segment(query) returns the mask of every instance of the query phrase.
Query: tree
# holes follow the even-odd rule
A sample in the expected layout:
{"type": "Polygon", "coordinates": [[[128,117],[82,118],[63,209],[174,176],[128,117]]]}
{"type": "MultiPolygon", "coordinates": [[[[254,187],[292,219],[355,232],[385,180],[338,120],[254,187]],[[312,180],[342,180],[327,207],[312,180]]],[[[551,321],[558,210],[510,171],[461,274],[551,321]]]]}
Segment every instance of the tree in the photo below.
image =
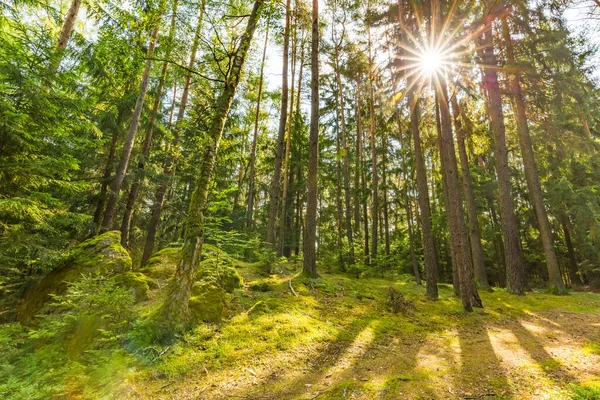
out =
{"type": "MultiPolygon", "coordinates": [[[[542,242],[547,266],[550,285],[554,287],[557,292],[561,294],[566,292],[553,243],[552,234],[546,210],[537,167],[527,119],[526,108],[518,75],[512,73],[509,78],[510,86],[517,124],[517,129],[519,136],[519,142],[523,159],[526,180],[530,195],[532,199],[542,242]]],[[[511,35],[506,17],[502,21],[502,31],[508,66],[515,66],[515,59],[511,35]]]]}
{"type": "Polygon", "coordinates": [[[508,151],[506,145],[506,136],[502,106],[502,101],[497,71],[496,72],[497,61],[494,51],[491,25],[493,18],[490,13],[485,22],[487,28],[483,34],[483,62],[484,66],[483,79],[483,85],[488,97],[488,110],[491,128],[494,138],[494,156],[499,189],[501,228],[503,233],[507,280],[507,288],[510,293],[520,295],[524,294],[525,288],[525,281],[523,260],[519,244],[518,231],[518,226],[513,197],[511,195],[510,173],[508,167],[508,151]]]}
{"type": "Polygon", "coordinates": [[[317,185],[318,163],[319,147],[318,149],[319,129],[319,23],[318,0],[312,0],[312,7],[311,66],[311,115],[309,142],[307,195],[305,225],[303,243],[303,251],[304,255],[303,266],[303,272],[310,277],[317,277],[316,262],[316,248],[317,208],[317,199],[318,189],[317,185]]]}
{"type": "Polygon", "coordinates": [[[152,60],[164,7],[164,2],[161,2],[158,13],[153,24],[146,58],[146,62],[135,107],[119,163],[111,184],[105,211],[101,226],[101,231],[108,231],[112,229],[113,219],[115,215],[121,187],[126,173],[133,147],[136,134],[139,126],[149,82],[150,71],[152,66],[152,60]]]}
{"type": "Polygon", "coordinates": [[[161,319],[171,326],[176,326],[187,321],[189,317],[189,308],[188,303],[200,260],[204,238],[205,221],[204,221],[210,183],[222,134],[243,69],[247,53],[259,20],[264,0],[257,0],[249,16],[246,28],[232,57],[231,68],[228,72],[221,92],[216,101],[215,108],[207,135],[207,142],[203,151],[199,173],[195,183],[195,189],[192,195],[186,220],[186,228],[182,258],[171,283],[166,300],[162,306],[161,319]]]}

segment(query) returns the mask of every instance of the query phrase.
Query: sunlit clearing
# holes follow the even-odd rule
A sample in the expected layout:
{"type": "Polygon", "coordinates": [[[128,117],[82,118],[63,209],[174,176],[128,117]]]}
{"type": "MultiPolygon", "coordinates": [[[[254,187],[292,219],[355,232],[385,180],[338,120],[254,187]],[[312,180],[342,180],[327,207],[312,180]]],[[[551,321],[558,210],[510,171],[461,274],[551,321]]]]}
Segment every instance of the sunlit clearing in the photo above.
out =
{"type": "Polygon", "coordinates": [[[420,60],[420,67],[424,75],[430,77],[432,76],[442,68],[443,60],[443,55],[439,51],[433,50],[429,50],[421,55],[420,60]]]}

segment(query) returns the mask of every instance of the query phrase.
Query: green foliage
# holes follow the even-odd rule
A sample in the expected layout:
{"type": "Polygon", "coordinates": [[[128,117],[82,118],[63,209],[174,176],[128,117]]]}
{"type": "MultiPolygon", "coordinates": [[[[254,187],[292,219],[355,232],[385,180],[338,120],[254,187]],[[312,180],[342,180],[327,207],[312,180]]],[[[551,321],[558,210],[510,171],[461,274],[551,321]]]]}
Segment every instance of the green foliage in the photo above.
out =
{"type": "Polygon", "coordinates": [[[118,382],[130,362],[118,348],[135,316],[133,309],[134,298],[128,289],[124,288],[111,277],[98,273],[85,276],[70,285],[64,294],[55,296],[44,314],[38,317],[34,328],[26,329],[19,324],[3,325],[0,331],[0,395],[4,398],[22,398],[43,399],[60,397],[77,391],[87,398],[104,397],[111,387],[118,382]]]}

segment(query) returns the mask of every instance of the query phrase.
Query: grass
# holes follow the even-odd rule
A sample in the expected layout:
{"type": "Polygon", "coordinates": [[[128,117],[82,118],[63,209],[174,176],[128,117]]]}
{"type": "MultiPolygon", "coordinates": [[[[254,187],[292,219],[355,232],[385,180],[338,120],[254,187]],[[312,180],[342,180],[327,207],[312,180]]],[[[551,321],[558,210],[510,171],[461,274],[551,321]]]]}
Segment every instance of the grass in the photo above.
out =
{"type": "Polygon", "coordinates": [[[322,274],[318,280],[304,279],[290,265],[284,266],[280,273],[264,277],[253,265],[243,264],[237,267],[246,282],[246,288],[238,292],[229,307],[229,316],[220,324],[199,326],[168,351],[157,364],[135,371],[130,377],[138,391],[148,398],[225,398],[238,396],[279,399],[402,398],[512,398],[584,399],[600,393],[595,387],[600,366],[597,342],[591,340],[582,329],[600,321],[600,295],[576,292],[566,296],[556,296],[543,292],[533,292],[521,297],[513,296],[501,289],[480,293],[486,308],[468,314],[463,311],[450,286],[440,284],[440,298],[436,301],[426,301],[423,288],[402,277],[393,280],[372,278],[358,279],[340,274],[322,274]],[[389,286],[395,286],[416,308],[403,314],[393,314],[385,303],[389,286]],[[588,362],[588,370],[573,370],[572,363],[588,362]]]}
{"type": "MultiPolygon", "coordinates": [[[[348,275],[323,273],[317,280],[304,278],[294,264],[277,265],[275,274],[265,275],[261,265],[231,261],[246,283],[228,297],[227,312],[221,323],[200,324],[172,344],[135,346],[135,341],[125,343],[120,349],[109,348],[97,352],[95,366],[78,365],[60,375],[60,384],[75,398],[217,399],[234,398],[267,399],[461,399],[468,398],[511,399],[600,399],[600,294],[573,292],[567,296],[556,296],[542,291],[514,297],[501,289],[480,292],[485,308],[465,314],[450,285],[439,285],[439,300],[428,301],[423,287],[415,284],[409,276],[357,279],[348,275]],[[414,306],[396,314],[391,312],[387,297],[392,285],[414,306]]],[[[166,281],[161,274],[158,286],[150,289],[149,300],[136,305],[139,315],[146,315],[161,302],[166,281]]],[[[22,362],[33,372],[21,375],[21,384],[35,393],[37,356],[31,354],[22,362]]],[[[157,272],[167,271],[168,254],[163,254],[157,272]]],[[[50,367],[51,361],[45,360],[44,368],[50,367]]],[[[11,351],[22,345],[17,343],[11,351]]]]}

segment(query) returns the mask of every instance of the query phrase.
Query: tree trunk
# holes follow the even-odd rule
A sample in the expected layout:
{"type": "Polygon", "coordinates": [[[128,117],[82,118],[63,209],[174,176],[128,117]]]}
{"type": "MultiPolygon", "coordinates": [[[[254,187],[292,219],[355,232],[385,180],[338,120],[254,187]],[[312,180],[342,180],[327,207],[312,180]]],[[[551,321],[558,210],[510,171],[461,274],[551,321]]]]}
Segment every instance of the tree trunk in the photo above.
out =
{"type": "MultiPolygon", "coordinates": [[[[191,82],[191,73],[187,72],[184,79],[184,85],[176,122],[173,131],[173,138],[168,155],[163,167],[163,173],[155,193],[155,200],[153,206],[151,218],[148,228],[144,249],[141,261],[143,267],[153,254],[155,243],[165,198],[168,189],[175,172],[180,136],[181,124],[185,115],[191,82]]],[[[203,0],[192,45],[188,68],[194,67],[199,41],[204,13],[204,2],[203,0]]]]}
{"type": "Polygon", "coordinates": [[[360,111],[360,83],[357,79],[356,113],[357,127],[356,146],[354,158],[355,167],[354,172],[354,232],[358,235],[360,234],[361,216],[360,206],[361,204],[361,195],[362,197],[360,182],[361,182],[362,160],[361,153],[362,155],[362,117],[360,111]]]}
{"type": "Polygon", "coordinates": [[[448,218],[448,226],[451,244],[455,251],[455,268],[459,270],[460,284],[460,294],[464,311],[472,311],[473,307],[483,307],[477,291],[466,225],[463,217],[464,213],[462,201],[462,195],[455,151],[449,103],[445,77],[441,77],[440,81],[437,85],[437,96],[440,107],[441,121],[442,145],[441,153],[442,167],[445,172],[447,187],[447,194],[446,203],[448,218]]]}
{"type": "Polygon", "coordinates": [[[471,250],[475,273],[475,278],[478,284],[483,288],[488,288],[489,286],[484,262],[483,249],[482,245],[476,206],[475,197],[465,144],[465,129],[460,118],[460,109],[456,96],[452,96],[452,105],[454,116],[454,122],[456,130],[458,150],[461,169],[463,188],[466,202],[471,250]]]}
{"type": "Polygon", "coordinates": [[[372,220],[371,237],[371,253],[370,257],[373,262],[377,263],[378,229],[379,199],[377,161],[377,155],[375,131],[374,98],[374,61],[372,55],[370,28],[368,28],[369,65],[369,94],[370,98],[369,105],[370,138],[372,169],[372,199],[371,216],[372,220]]]}
{"type": "Polygon", "coordinates": [[[112,174],[113,166],[115,159],[116,151],[119,137],[121,133],[121,126],[125,117],[125,112],[122,107],[119,107],[115,125],[115,129],[113,133],[108,155],[104,169],[104,173],[101,182],[101,188],[97,205],[93,218],[94,226],[94,234],[99,229],[106,202],[107,193],[110,186],[110,179],[112,174]]]}
{"type": "Polygon", "coordinates": [[[239,46],[234,55],[231,70],[225,81],[223,90],[216,101],[215,110],[206,138],[207,140],[200,163],[198,175],[186,219],[186,230],[181,261],[178,266],[165,301],[159,314],[161,321],[165,321],[169,326],[173,327],[186,322],[189,316],[189,307],[188,303],[196,276],[204,240],[204,215],[207,204],[210,184],[220,141],[229,112],[244,65],[246,56],[260,16],[263,0],[257,0],[254,4],[246,29],[240,40],[239,46]]]}
{"type": "Polygon", "coordinates": [[[318,173],[318,159],[319,151],[318,147],[319,127],[319,51],[318,0],[312,0],[312,32],[311,55],[311,116],[308,155],[307,198],[303,249],[304,255],[303,272],[311,277],[317,277],[315,248],[316,238],[317,219],[318,173]]]}
{"type": "Polygon", "coordinates": [[[269,32],[270,18],[269,16],[267,23],[260,70],[257,105],[256,108],[253,137],[251,153],[249,171],[247,218],[247,222],[246,222],[248,231],[253,231],[253,220],[255,189],[255,175],[256,153],[258,137],[260,110],[262,96],[264,73],[264,69],[269,32]]]}
{"type": "MultiPolygon", "coordinates": [[[[448,177],[447,167],[445,165],[447,161],[444,156],[444,146],[439,101],[439,94],[436,92],[435,107],[436,126],[438,143],[438,150],[440,157],[440,168],[442,179],[442,189],[443,194],[442,198],[444,211],[445,210],[448,232],[451,232],[451,225],[453,222],[450,218],[449,204],[448,177]]],[[[460,288],[460,264],[457,260],[457,253],[458,249],[452,241],[452,237],[450,234],[450,241],[451,267],[453,282],[453,287],[455,296],[460,297],[461,293],[460,288]]],[[[432,166],[432,183],[433,181],[433,177],[434,169],[432,166]]],[[[432,161],[434,157],[434,154],[432,154],[432,161]]]]}
{"type": "MultiPolygon", "coordinates": [[[[510,74],[509,80],[517,124],[517,129],[519,136],[519,142],[523,159],[526,180],[530,195],[532,199],[540,233],[546,261],[549,278],[549,286],[555,288],[559,294],[564,294],[566,291],[554,247],[552,237],[552,233],[544,203],[543,195],[533,149],[532,141],[529,130],[525,104],[522,93],[520,81],[518,76],[514,74],[510,74]]],[[[502,20],[502,29],[506,52],[507,61],[509,65],[515,65],[515,60],[513,47],[508,24],[505,17],[502,20]]]]}
{"type": "MultiPolygon", "coordinates": [[[[334,64],[338,94],[337,94],[340,112],[341,134],[343,157],[343,174],[344,196],[344,208],[346,235],[348,242],[349,251],[348,256],[348,264],[354,264],[354,249],[352,223],[352,213],[350,199],[349,166],[349,156],[347,138],[343,90],[339,64],[339,47],[345,36],[342,35],[339,42],[335,47],[334,60],[334,64]]],[[[339,212],[343,212],[340,208],[339,212]]]]}
{"type": "Polygon", "coordinates": [[[111,184],[110,191],[108,195],[107,204],[101,227],[101,231],[105,232],[111,230],[113,221],[116,211],[120,192],[127,170],[136,135],[139,125],[149,81],[149,77],[152,64],[152,57],[155,48],[162,15],[162,9],[153,27],[147,52],[146,62],[134,111],[119,163],[111,184]]]}
{"type": "Polygon", "coordinates": [[[569,220],[567,216],[563,215],[561,219],[561,223],[563,230],[565,238],[566,245],[570,263],[569,274],[570,279],[572,284],[582,284],[584,283],[579,274],[579,267],[573,244],[569,227],[569,220]]]}
{"type": "MultiPolygon", "coordinates": [[[[291,144],[291,139],[294,115],[294,86],[297,47],[296,30],[294,25],[294,27],[292,38],[292,68],[291,75],[292,79],[291,84],[290,102],[287,126],[286,142],[284,164],[283,191],[281,203],[281,212],[279,220],[279,232],[277,244],[277,256],[281,257],[284,252],[285,240],[287,224],[287,218],[288,194],[290,183],[290,166],[291,144]]],[[[303,59],[303,50],[301,56],[303,59]]]]}
{"type": "Polygon", "coordinates": [[[344,208],[342,202],[342,182],[341,163],[339,158],[340,150],[340,137],[339,126],[336,126],[336,209],[337,239],[338,256],[340,265],[340,269],[343,273],[345,270],[345,266],[343,250],[343,229],[342,216],[344,208]]]}
{"type": "Polygon", "coordinates": [[[169,30],[168,43],[168,47],[164,54],[166,60],[163,63],[159,82],[153,106],[148,123],[142,147],[141,156],[134,174],[134,181],[130,190],[121,226],[121,243],[123,247],[127,248],[133,213],[138,194],[145,178],[145,163],[149,156],[152,140],[154,127],[159,110],[166,79],[169,57],[175,30],[176,15],[178,4],[178,0],[174,0],[173,4],[171,24],[169,30]]]}
{"type": "Polygon", "coordinates": [[[494,136],[494,151],[499,190],[499,195],[501,226],[503,234],[507,279],[507,288],[509,293],[523,295],[525,290],[525,283],[524,264],[519,243],[517,218],[515,212],[514,200],[511,195],[510,185],[510,174],[508,164],[508,153],[506,145],[506,137],[501,94],[498,79],[497,70],[493,67],[498,64],[494,53],[491,23],[484,35],[483,63],[490,67],[484,69],[484,80],[483,84],[489,99],[487,103],[489,108],[488,113],[491,120],[491,129],[494,136]]]}
{"type": "Polygon", "coordinates": [[[273,250],[276,244],[276,235],[277,217],[279,208],[282,166],[288,107],[288,84],[289,44],[291,8],[291,0],[286,0],[286,19],[284,33],[282,71],[282,78],[281,105],[278,135],[275,154],[273,179],[271,185],[267,224],[266,241],[267,245],[273,250]]]}
{"type": "Polygon", "coordinates": [[[421,217],[426,280],[426,287],[427,297],[431,299],[438,299],[438,290],[436,281],[437,261],[436,247],[433,232],[427,180],[426,172],[420,137],[419,126],[419,112],[418,101],[411,91],[408,98],[411,115],[411,131],[413,140],[417,182],[417,196],[421,217]]]}

